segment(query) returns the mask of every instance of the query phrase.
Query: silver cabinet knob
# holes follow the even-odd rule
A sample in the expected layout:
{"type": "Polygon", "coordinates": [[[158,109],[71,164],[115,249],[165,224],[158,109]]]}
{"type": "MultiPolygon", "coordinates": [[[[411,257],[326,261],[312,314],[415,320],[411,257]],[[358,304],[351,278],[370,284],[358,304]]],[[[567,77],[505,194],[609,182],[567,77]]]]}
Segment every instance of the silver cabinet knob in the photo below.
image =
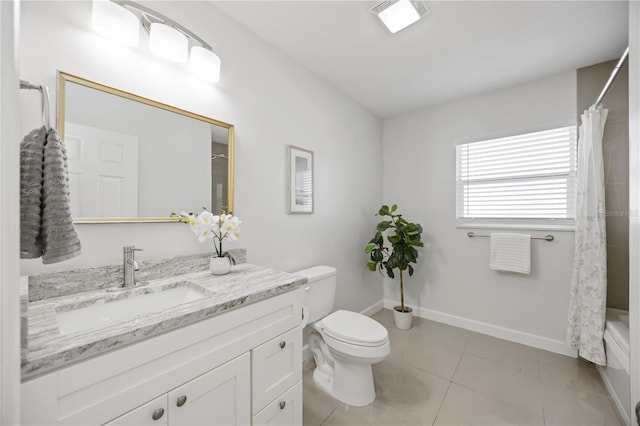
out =
{"type": "Polygon", "coordinates": [[[159,408],[154,411],[152,415],[152,419],[155,421],[158,420],[163,417],[165,411],[164,408],[159,408]]]}
{"type": "Polygon", "coordinates": [[[281,341],[279,344],[280,348],[283,349],[284,349],[286,345],[286,341],[281,341]]]}
{"type": "Polygon", "coordinates": [[[187,396],[184,395],[177,398],[177,402],[176,403],[178,407],[181,407],[185,404],[187,400],[187,396]]]}
{"type": "Polygon", "coordinates": [[[286,404],[286,402],[285,401],[281,401],[279,404],[279,406],[281,410],[285,408],[286,404]]]}

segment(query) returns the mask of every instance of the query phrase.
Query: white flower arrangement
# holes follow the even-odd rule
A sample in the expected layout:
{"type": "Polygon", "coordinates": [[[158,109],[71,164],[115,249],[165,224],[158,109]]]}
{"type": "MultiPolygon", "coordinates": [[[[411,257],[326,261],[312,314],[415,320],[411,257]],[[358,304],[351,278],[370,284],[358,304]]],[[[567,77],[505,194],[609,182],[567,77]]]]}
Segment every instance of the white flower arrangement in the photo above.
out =
{"type": "Polygon", "coordinates": [[[223,211],[220,215],[215,215],[204,209],[200,214],[196,215],[191,212],[172,213],[170,217],[175,217],[179,218],[181,222],[189,224],[191,230],[197,235],[199,242],[204,242],[205,240],[212,239],[217,257],[228,257],[234,264],[235,262],[228,252],[224,252],[222,246],[223,240],[227,238],[231,241],[237,241],[240,236],[240,231],[239,226],[241,222],[238,217],[223,211]]]}

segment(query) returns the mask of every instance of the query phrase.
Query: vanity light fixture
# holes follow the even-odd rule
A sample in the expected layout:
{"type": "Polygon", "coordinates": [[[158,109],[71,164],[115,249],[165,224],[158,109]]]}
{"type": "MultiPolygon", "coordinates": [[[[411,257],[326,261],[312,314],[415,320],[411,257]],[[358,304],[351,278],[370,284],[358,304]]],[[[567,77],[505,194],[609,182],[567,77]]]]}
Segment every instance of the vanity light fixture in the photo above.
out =
{"type": "Polygon", "coordinates": [[[378,17],[391,33],[395,33],[418,21],[423,16],[429,13],[422,1],[400,0],[387,0],[373,7],[370,11],[378,17]]]}
{"type": "Polygon", "coordinates": [[[193,73],[203,79],[212,82],[218,82],[220,77],[220,68],[221,62],[219,57],[212,51],[200,46],[192,46],[191,51],[190,66],[193,73]]]}
{"type": "Polygon", "coordinates": [[[186,36],[176,29],[164,24],[155,22],[150,24],[149,49],[159,56],[174,62],[183,63],[187,61],[188,55],[188,46],[189,42],[186,36]]]}
{"type": "Polygon", "coordinates": [[[102,1],[94,0],[92,10],[92,27],[96,32],[121,44],[129,46],[137,46],[139,41],[139,22],[138,17],[128,10],[110,1],[100,0],[102,1]]]}
{"type": "Polygon", "coordinates": [[[149,47],[152,52],[170,61],[184,63],[189,59],[191,72],[205,80],[212,82],[219,82],[221,61],[205,41],[186,28],[167,17],[145,6],[129,0],[93,0],[92,20],[94,29],[101,34],[123,44],[136,46],[138,42],[138,36],[140,24],[149,35],[149,47]],[[132,43],[123,42],[121,35],[124,31],[117,26],[123,25],[126,20],[128,29],[135,26],[136,40],[132,43]],[[101,29],[108,26],[110,31],[101,29]],[[189,49],[191,45],[191,54],[189,58],[189,49]],[[106,22],[111,24],[100,24],[106,22]]]}

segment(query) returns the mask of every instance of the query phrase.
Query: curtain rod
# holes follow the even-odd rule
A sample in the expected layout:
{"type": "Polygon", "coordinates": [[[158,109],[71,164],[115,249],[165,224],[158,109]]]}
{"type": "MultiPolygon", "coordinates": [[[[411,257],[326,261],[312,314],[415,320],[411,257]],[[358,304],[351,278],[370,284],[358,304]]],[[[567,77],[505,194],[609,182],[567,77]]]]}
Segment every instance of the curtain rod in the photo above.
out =
{"type": "Polygon", "coordinates": [[[625,50],[612,72],[609,78],[597,99],[592,108],[597,107],[603,102],[603,100],[611,86],[614,81],[627,58],[629,53],[629,46],[627,46],[625,50]]]}

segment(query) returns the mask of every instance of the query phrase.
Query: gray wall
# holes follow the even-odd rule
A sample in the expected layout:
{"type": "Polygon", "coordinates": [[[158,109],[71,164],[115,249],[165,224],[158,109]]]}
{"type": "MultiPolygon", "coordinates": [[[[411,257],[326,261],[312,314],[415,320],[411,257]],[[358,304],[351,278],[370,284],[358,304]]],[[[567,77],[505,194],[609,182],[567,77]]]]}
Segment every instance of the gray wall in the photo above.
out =
{"type": "MultiPolygon", "coordinates": [[[[607,247],[607,279],[608,283],[607,306],[620,309],[628,310],[629,306],[629,169],[628,71],[625,64],[604,100],[603,107],[609,110],[603,140],[605,183],[607,247]]],[[[583,68],[577,70],[577,111],[579,116],[594,103],[618,61],[615,60],[583,68]]]]}
{"type": "MultiPolygon", "coordinates": [[[[382,160],[382,121],[371,113],[316,77],[217,9],[211,1],[163,1],[144,4],[184,25],[212,45],[222,60],[221,79],[218,84],[209,84],[189,74],[188,66],[172,64],[153,55],[143,41],[138,48],[126,48],[105,39],[91,30],[91,2],[87,1],[23,1],[20,44],[21,77],[54,88],[57,69],[235,125],[235,212],[242,221],[242,236],[238,242],[224,248],[246,248],[248,262],[285,271],[293,271],[319,264],[335,266],[338,270],[337,307],[359,311],[379,302],[382,296],[381,277],[367,270],[364,248],[377,221],[374,215],[382,200],[382,177],[378,171],[382,160]],[[315,153],[315,213],[310,215],[290,215],[286,213],[286,149],[288,144],[310,149],[315,153]]],[[[38,260],[22,260],[21,273],[31,274],[122,262],[122,246],[132,244],[145,249],[138,256],[140,260],[212,252],[211,244],[200,244],[186,225],[178,223],[134,223],[130,224],[80,224],[77,229],[83,245],[83,256],[59,264],[44,265],[38,260]]],[[[38,104],[24,106],[22,111],[25,131],[40,124],[38,104]]]]}
{"type": "MultiPolygon", "coordinates": [[[[554,234],[554,242],[532,241],[532,273],[528,275],[502,273],[489,270],[489,241],[485,238],[467,238],[467,229],[456,227],[455,144],[494,138],[575,124],[576,75],[574,70],[551,77],[436,106],[384,121],[384,200],[389,203],[397,203],[407,218],[420,223],[424,229],[425,246],[415,272],[406,285],[406,302],[419,309],[424,316],[562,353],[567,351],[565,339],[574,232],[527,229],[518,231],[537,235],[554,234]]],[[[385,306],[399,300],[397,280],[384,285],[385,306]]],[[[473,229],[480,234],[488,234],[492,229],[473,229]]]]}

